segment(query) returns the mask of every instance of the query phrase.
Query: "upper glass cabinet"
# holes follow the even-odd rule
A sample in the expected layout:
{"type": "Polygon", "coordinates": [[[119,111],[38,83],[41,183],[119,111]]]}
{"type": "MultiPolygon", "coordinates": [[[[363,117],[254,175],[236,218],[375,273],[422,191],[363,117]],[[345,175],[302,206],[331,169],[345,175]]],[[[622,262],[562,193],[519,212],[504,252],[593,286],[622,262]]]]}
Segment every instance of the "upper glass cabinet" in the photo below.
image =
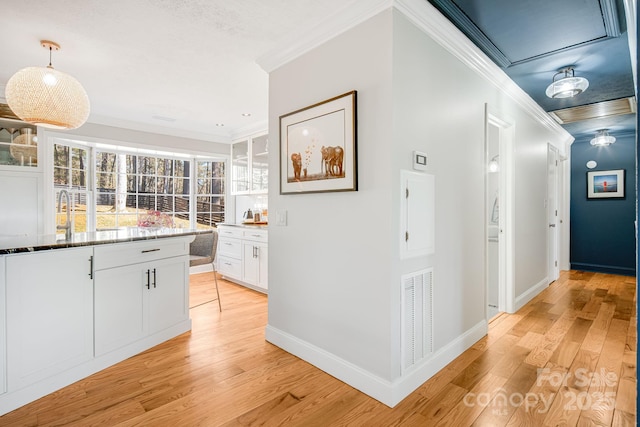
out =
{"type": "Polygon", "coordinates": [[[231,172],[231,194],[239,194],[266,193],[268,190],[268,134],[261,134],[232,143],[231,148],[232,174],[231,172]]]}
{"type": "Polygon", "coordinates": [[[38,163],[37,130],[35,126],[23,122],[6,119],[0,119],[0,166],[37,167],[38,163]]]}

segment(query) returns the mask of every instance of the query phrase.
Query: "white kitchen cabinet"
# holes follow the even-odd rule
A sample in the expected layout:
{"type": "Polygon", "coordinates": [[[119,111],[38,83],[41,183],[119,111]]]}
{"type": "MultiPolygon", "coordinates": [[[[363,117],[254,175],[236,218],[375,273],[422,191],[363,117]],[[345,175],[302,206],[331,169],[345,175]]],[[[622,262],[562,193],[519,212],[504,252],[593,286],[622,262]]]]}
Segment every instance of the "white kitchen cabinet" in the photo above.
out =
{"type": "Polygon", "coordinates": [[[91,275],[93,247],[80,247],[11,255],[6,256],[6,288],[7,377],[8,391],[13,391],[47,378],[93,358],[93,281],[91,275]]]}
{"type": "Polygon", "coordinates": [[[267,273],[268,244],[249,241],[244,241],[243,246],[243,281],[254,285],[266,291],[268,287],[267,283],[268,271],[267,273]]]}
{"type": "Polygon", "coordinates": [[[232,281],[262,292],[266,292],[268,288],[268,231],[264,228],[223,225],[218,225],[219,241],[217,260],[217,268],[219,273],[232,281]]]}
{"type": "Polygon", "coordinates": [[[242,229],[238,227],[218,226],[218,233],[219,235],[217,257],[217,269],[219,273],[226,277],[237,281],[242,279],[242,229]]]}
{"type": "MultiPolygon", "coordinates": [[[[4,301],[0,301],[0,394],[6,393],[6,331],[5,327],[6,311],[6,300],[4,301]]],[[[6,295],[5,274],[5,257],[0,255],[0,295],[6,295]]]]}
{"type": "Polygon", "coordinates": [[[124,249],[122,244],[96,248],[97,269],[95,273],[95,353],[99,356],[127,345],[182,322],[188,320],[188,254],[176,252],[178,248],[155,242],[129,244],[124,249]],[[128,252],[131,260],[140,260],[141,256],[149,261],[120,266],[112,265],[104,260],[120,258],[128,252]]]}
{"type": "Polygon", "coordinates": [[[268,134],[263,133],[238,141],[234,141],[231,145],[231,194],[263,194],[267,192],[268,188],[268,134]]]}

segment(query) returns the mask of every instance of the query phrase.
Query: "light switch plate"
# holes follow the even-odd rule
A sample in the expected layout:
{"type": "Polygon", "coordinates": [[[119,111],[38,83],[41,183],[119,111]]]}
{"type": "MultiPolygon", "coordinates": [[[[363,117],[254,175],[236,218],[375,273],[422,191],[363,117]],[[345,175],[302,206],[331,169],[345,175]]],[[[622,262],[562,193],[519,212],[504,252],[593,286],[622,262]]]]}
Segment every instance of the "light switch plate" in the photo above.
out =
{"type": "Polygon", "coordinates": [[[287,211],[285,210],[278,210],[280,211],[276,211],[276,225],[279,226],[286,226],[287,224],[287,211]]]}

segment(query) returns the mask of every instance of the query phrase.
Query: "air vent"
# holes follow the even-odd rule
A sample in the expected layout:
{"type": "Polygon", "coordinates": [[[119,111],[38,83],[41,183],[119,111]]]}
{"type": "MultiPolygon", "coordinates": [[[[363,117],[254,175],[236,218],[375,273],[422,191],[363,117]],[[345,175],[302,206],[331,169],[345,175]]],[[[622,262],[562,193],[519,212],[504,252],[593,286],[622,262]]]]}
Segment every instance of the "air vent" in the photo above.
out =
{"type": "Polygon", "coordinates": [[[574,107],[553,111],[548,113],[560,124],[565,124],[599,118],[635,113],[635,97],[606,101],[587,105],[574,107]]]}
{"type": "Polygon", "coordinates": [[[402,368],[403,372],[431,354],[433,350],[432,333],[433,327],[433,268],[420,271],[402,276],[402,352],[402,368]]]}

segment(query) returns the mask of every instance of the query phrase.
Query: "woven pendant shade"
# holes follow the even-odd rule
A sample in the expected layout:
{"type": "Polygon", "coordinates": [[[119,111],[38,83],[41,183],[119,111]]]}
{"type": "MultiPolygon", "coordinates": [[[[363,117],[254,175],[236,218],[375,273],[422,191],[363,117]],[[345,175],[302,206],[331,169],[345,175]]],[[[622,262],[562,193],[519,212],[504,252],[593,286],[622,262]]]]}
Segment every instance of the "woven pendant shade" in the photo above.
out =
{"type": "Polygon", "coordinates": [[[28,67],[19,71],[10,78],[6,86],[5,94],[7,102],[13,112],[22,120],[40,126],[58,129],[74,129],[80,127],[88,119],[90,108],[89,99],[85,90],[77,80],[69,75],[49,67],[28,67]]]}

